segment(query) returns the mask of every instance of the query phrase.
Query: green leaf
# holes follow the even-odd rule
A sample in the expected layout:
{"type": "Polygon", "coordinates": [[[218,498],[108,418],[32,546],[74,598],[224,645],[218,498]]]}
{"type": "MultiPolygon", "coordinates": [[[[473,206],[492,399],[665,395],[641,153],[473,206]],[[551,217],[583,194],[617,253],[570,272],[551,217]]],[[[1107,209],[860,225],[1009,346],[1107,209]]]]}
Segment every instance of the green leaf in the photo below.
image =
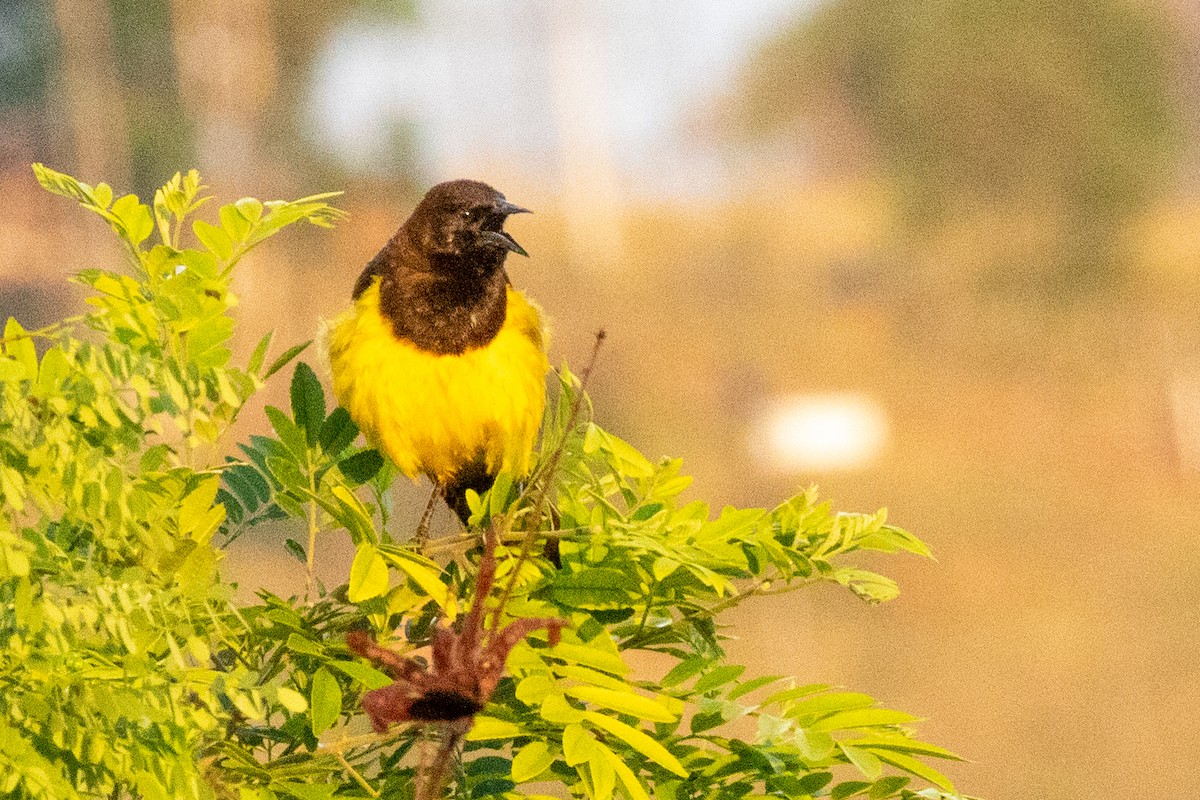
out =
{"type": "Polygon", "coordinates": [[[875,753],[879,759],[928,782],[950,793],[956,793],[953,783],[939,771],[908,755],[896,752],[877,751],[875,753]]]}
{"type": "Polygon", "coordinates": [[[15,318],[9,317],[4,328],[5,348],[9,356],[13,357],[23,370],[25,379],[34,380],[38,373],[38,362],[36,348],[32,339],[25,330],[15,318]]]}
{"type": "Polygon", "coordinates": [[[260,340],[252,353],[247,365],[247,371],[253,375],[257,375],[261,369],[271,342],[273,338],[273,332],[268,331],[260,340]]]}
{"type": "Polygon", "coordinates": [[[314,736],[319,736],[336,722],[341,713],[342,705],[342,692],[337,680],[327,668],[322,666],[313,675],[310,694],[311,722],[311,729],[314,736]]]}
{"type": "Polygon", "coordinates": [[[284,543],[285,549],[302,564],[307,564],[307,554],[303,546],[293,538],[287,538],[284,543]]]}
{"type": "Polygon", "coordinates": [[[601,449],[610,456],[613,465],[622,476],[633,478],[648,478],[654,475],[654,466],[635,448],[618,437],[593,424],[589,424],[585,440],[585,452],[595,452],[601,449]]]}
{"type": "Polygon", "coordinates": [[[469,741],[510,740],[527,734],[526,730],[520,726],[510,721],[499,719],[481,714],[475,717],[475,724],[465,737],[469,741]]]}
{"type": "Polygon", "coordinates": [[[899,596],[899,589],[895,581],[891,579],[868,570],[853,568],[842,568],[835,571],[834,578],[840,584],[848,588],[864,601],[874,604],[890,601],[899,596]]]}
{"type": "Polygon", "coordinates": [[[673,722],[678,718],[660,703],[629,691],[617,691],[601,687],[584,685],[571,687],[565,690],[566,694],[586,702],[645,720],[657,722],[673,722]]]}
{"type": "Polygon", "coordinates": [[[306,460],[307,446],[306,438],[298,426],[281,410],[272,406],[265,406],[264,411],[277,436],[294,458],[300,463],[306,460]]]}
{"type": "Polygon", "coordinates": [[[653,762],[684,778],[690,777],[689,771],[661,744],[643,732],[620,721],[596,712],[584,712],[587,721],[621,740],[653,762]]]}
{"type": "Polygon", "coordinates": [[[538,712],[541,717],[549,722],[562,726],[580,723],[584,718],[584,712],[571,705],[562,693],[556,692],[544,696],[538,708],[538,712]]]}
{"type": "Polygon", "coordinates": [[[577,664],[556,665],[553,669],[554,673],[562,677],[617,690],[624,690],[628,684],[625,679],[613,677],[607,673],[577,664]]]}
{"type": "Polygon", "coordinates": [[[277,687],[277,701],[289,711],[296,714],[304,713],[308,708],[308,703],[304,696],[300,693],[288,687],[282,686],[277,687]]]}
{"type": "Polygon", "coordinates": [[[281,791],[300,800],[330,800],[340,787],[334,783],[323,784],[319,783],[301,783],[285,781],[272,781],[270,787],[276,791],[281,791]]]}
{"type": "Polygon", "coordinates": [[[811,730],[830,731],[874,726],[906,724],[919,718],[907,713],[888,709],[872,708],[865,708],[839,712],[818,720],[809,726],[811,730]]]}
{"type": "Polygon", "coordinates": [[[638,589],[638,582],[625,571],[607,568],[591,568],[576,572],[557,571],[549,590],[549,597],[553,602],[571,608],[595,610],[627,607],[635,600],[634,595],[638,589]]]}
{"type": "Polygon", "coordinates": [[[795,742],[802,756],[807,760],[815,762],[825,761],[834,751],[836,744],[829,732],[809,730],[801,728],[796,731],[795,742]]]}
{"type": "Polygon", "coordinates": [[[135,248],[148,238],[154,230],[155,225],[150,209],[139,201],[136,195],[128,194],[117,200],[111,207],[111,213],[120,222],[119,227],[115,226],[129,242],[135,248]]]}
{"type": "Polygon", "coordinates": [[[878,757],[866,750],[860,749],[844,743],[839,743],[838,746],[849,762],[855,766],[868,780],[874,781],[882,775],[882,763],[878,757]]]}
{"type": "Polygon", "coordinates": [[[535,740],[519,750],[512,760],[511,773],[512,780],[517,783],[521,783],[533,780],[547,770],[553,763],[556,757],[550,750],[546,742],[535,740]]]}
{"type": "MultiPolygon", "coordinates": [[[[781,703],[802,697],[826,691],[832,687],[826,684],[809,684],[803,686],[782,690],[774,693],[761,701],[760,705],[765,707],[777,703],[781,703]]],[[[873,698],[867,695],[863,695],[869,700],[868,705],[873,702],[873,698]]]]}
{"type": "MultiPolygon", "coordinates": [[[[606,748],[602,751],[609,761],[617,777],[621,781],[630,800],[650,800],[645,788],[625,762],[611,751],[606,748]]],[[[662,784],[660,781],[655,788],[661,788],[662,784]]]]}
{"type": "Polygon", "coordinates": [[[736,679],[745,671],[746,667],[739,665],[726,665],[718,667],[702,676],[693,687],[695,692],[703,694],[736,679]]]}
{"type": "Polygon", "coordinates": [[[550,655],[573,663],[577,663],[617,675],[627,675],[630,670],[618,654],[605,651],[594,646],[574,644],[569,642],[563,641],[550,650],[550,655]]]}
{"type": "Polygon", "coordinates": [[[336,668],[364,686],[368,691],[391,685],[392,679],[382,672],[362,662],[353,661],[330,660],[327,665],[336,668]]]}
{"type": "Polygon", "coordinates": [[[475,784],[471,789],[470,795],[473,800],[477,800],[480,798],[504,795],[510,792],[516,786],[511,780],[501,777],[490,777],[475,784]]]}
{"type": "Polygon", "coordinates": [[[488,492],[489,502],[489,512],[491,516],[496,517],[504,513],[509,503],[515,496],[513,477],[507,472],[501,472],[496,477],[488,492]]]}
{"type": "Polygon", "coordinates": [[[264,381],[269,378],[285,366],[312,344],[312,339],[291,347],[282,354],[267,368],[266,372],[261,376],[264,381]]]}
{"type": "MultiPolygon", "coordinates": [[[[213,506],[220,484],[220,476],[214,475],[202,481],[179,502],[179,519],[180,535],[206,543],[214,528],[211,512],[219,510],[213,506]]],[[[223,508],[220,514],[223,518],[223,508]]]]}
{"type": "Polygon", "coordinates": [[[869,789],[871,784],[863,781],[847,781],[838,784],[831,789],[830,796],[832,800],[842,800],[864,792],[869,789]]]}
{"type": "Polygon", "coordinates": [[[614,792],[616,781],[616,775],[612,764],[616,757],[603,742],[595,742],[587,764],[591,787],[591,797],[595,800],[610,800],[614,792]]]}
{"type": "Polygon", "coordinates": [[[234,206],[245,219],[252,223],[256,223],[261,219],[263,212],[263,203],[255,198],[249,197],[244,197],[234,202],[234,206]]]}
{"type": "MultiPolygon", "coordinates": [[[[783,714],[788,717],[796,718],[817,716],[834,712],[852,709],[867,708],[874,704],[874,698],[867,694],[852,692],[834,692],[813,697],[791,705],[783,714]]],[[[802,691],[811,687],[799,687],[798,689],[781,692],[764,701],[764,705],[770,702],[776,702],[778,697],[785,695],[789,692],[802,691]]]]}
{"type": "Polygon", "coordinates": [[[355,485],[359,485],[368,481],[375,477],[384,464],[382,455],[376,449],[368,449],[359,452],[338,462],[338,467],[344,476],[355,485]]]}
{"type": "MultiPolygon", "coordinates": [[[[322,451],[328,456],[337,457],[354,441],[358,434],[358,429],[345,409],[339,406],[326,419],[322,427],[319,443],[322,451]]],[[[366,481],[357,481],[361,483],[366,481]]]]}
{"type": "Polygon", "coordinates": [[[298,427],[305,432],[309,448],[315,447],[320,439],[321,429],[325,419],[326,408],[323,388],[313,369],[303,362],[298,362],[295,368],[290,389],[290,395],[293,417],[298,427]]]}
{"type": "Polygon", "coordinates": [[[329,491],[335,502],[331,503],[323,497],[318,498],[323,508],[350,532],[355,545],[379,541],[374,529],[374,523],[367,509],[354,493],[344,485],[336,485],[329,491]]]}
{"type": "Polygon", "coordinates": [[[232,242],[240,244],[245,242],[251,231],[251,222],[240,212],[235,204],[227,204],[219,208],[219,216],[222,227],[232,242]]]}
{"type": "Polygon", "coordinates": [[[861,748],[891,750],[906,753],[923,755],[952,760],[962,760],[960,756],[944,748],[895,733],[877,732],[882,734],[849,740],[848,743],[861,748]]]}
{"type": "Polygon", "coordinates": [[[225,230],[202,220],[193,221],[192,229],[197,239],[209,252],[222,261],[228,261],[233,253],[233,242],[225,230]]]}
{"type": "Polygon", "coordinates": [[[359,546],[350,570],[348,598],[353,603],[360,603],[386,593],[389,587],[387,564],[376,548],[367,542],[359,546]]]}
{"type": "Polygon", "coordinates": [[[327,654],[321,645],[297,633],[293,632],[289,634],[287,642],[287,648],[293,652],[325,658],[327,654]]]}
{"type": "Polygon", "coordinates": [[[440,577],[440,568],[432,561],[404,547],[389,546],[379,550],[387,561],[410,577],[442,610],[450,622],[457,617],[457,600],[440,577]]]}
{"type": "Polygon", "coordinates": [[[727,700],[735,700],[744,695],[771,684],[782,680],[785,676],[769,676],[762,676],[743,682],[726,694],[727,700]]]}
{"type": "Polygon", "coordinates": [[[223,469],[222,478],[225,485],[232,493],[240,504],[248,511],[252,511],[258,508],[270,495],[269,488],[266,482],[254,467],[243,464],[230,464],[223,469]]]}
{"type": "Polygon", "coordinates": [[[883,777],[876,779],[868,793],[869,800],[881,800],[897,793],[911,781],[910,777],[893,775],[883,777]]]}
{"type": "Polygon", "coordinates": [[[591,733],[578,724],[569,724],[563,729],[562,740],[564,759],[568,766],[577,766],[588,761],[592,754],[593,749],[596,743],[591,733]]]}
{"type": "Polygon", "coordinates": [[[59,384],[71,373],[71,366],[67,358],[59,347],[55,346],[46,350],[42,358],[38,374],[37,385],[40,397],[49,397],[58,393],[59,384]]]}
{"type": "Polygon", "coordinates": [[[665,688],[669,688],[679,684],[703,670],[710,662],[706,659],[699,657],[692,657],[682,661],[670,670],[662,680],[661,685],[665,688]]]}

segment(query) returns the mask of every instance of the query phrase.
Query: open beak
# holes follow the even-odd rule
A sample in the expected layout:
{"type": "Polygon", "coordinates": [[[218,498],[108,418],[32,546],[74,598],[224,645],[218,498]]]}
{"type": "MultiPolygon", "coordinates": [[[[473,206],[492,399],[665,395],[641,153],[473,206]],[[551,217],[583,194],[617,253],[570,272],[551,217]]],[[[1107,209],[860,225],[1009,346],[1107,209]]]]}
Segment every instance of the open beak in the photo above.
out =
{"type": "Polygon", "coordinates": [[[503,248],[521,255],[528,257],[528,253],[520,246],[510,234],[504,231],[484,231],[480,233],[480,237],[503,248]]]}
{"type": "MultiPolygon", "coordinates": [[[[502,230],[497,231],[485,231],[483,235],[487,236],[490,240],[506,249],[521,255],[528,257],[528,253],[515,240],[510,234],[502,230]]],[[[513,214],[526,213],[533,213],[529,210],[503,200],[497,202],[496,211],[505,217],[513,214]]]]}

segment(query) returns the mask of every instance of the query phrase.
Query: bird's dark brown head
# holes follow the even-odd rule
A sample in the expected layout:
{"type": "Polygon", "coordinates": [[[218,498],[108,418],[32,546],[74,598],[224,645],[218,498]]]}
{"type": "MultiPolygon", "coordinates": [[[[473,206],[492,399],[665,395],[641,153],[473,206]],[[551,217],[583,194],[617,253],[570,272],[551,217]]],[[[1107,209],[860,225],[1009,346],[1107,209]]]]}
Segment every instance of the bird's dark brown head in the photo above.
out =
{"type": "Polygon", "coordinates": [[[509,251],[528,255],[503,227],[508,215],[529,211],[507,201],[503,195],[485,184],[470,180],[456,180],[436,185],[426,194],[404,227],[409,240],[419,251],[434,257],[464,258],[491,260],[501,263],[509,251]]]}

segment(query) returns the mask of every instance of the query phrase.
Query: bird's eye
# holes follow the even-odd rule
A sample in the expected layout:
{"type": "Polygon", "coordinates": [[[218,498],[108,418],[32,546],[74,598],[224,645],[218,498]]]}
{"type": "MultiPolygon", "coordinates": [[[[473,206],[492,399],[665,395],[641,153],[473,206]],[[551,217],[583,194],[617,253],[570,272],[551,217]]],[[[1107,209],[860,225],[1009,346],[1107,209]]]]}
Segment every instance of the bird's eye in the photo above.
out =
{"type": "Polygon", "coordinates": [[[475,215],[474,209],[462,210],[461,215],[464,219],[468,221],[472,220],[475,215]]]}

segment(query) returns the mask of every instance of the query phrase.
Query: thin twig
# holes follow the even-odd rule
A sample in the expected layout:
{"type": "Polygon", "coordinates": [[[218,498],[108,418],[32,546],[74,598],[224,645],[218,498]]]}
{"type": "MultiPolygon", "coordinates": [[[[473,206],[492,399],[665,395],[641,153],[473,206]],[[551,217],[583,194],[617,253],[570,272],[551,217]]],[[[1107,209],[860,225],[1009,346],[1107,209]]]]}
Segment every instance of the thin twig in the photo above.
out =
{"type": "Polygon", "coordinates": [[[721,612],[738,604],[749,597],[775,593],[765,588],[775,581],[771,578],[762,578],[754,583],[751,587],[743,591],[734,593],[714,605],[683,614],[680,618],[660,628],[655,629],[647,635],[643,628],[622,643],[623,649],[637,648],[654,643],[682,623],[702,619],[711,619],[721,612]]]}
{"type": "Polygon", "coordinates": [[[333,754],[343,767],[358,784],[372,797],[380,797],[379,792],[373,788],[359,772],[349,762],[342,753],[335,751],[333,754]]]}
{"type": "Polygon", "coordinates": [[[335,754],[339,754],[361,745],[376,745],[383,744],[409,728],[406,726],[398,726],[384,733],[377,733],[373,732],[351,736],[345,736],[329,742],[321,742],[320,746],[321,750],[335,754]]]}
{"type": "MultiPolygon", "coordinates": [[[[470,546],[478,543],[479,535],[475,532],[468,532],[462,534],[440,538],[427,546],[423,552],[426,556],[470,546]]],[[[583,526],[565,529],[538,531],[538,537],[548,539],[566,539],[588,530],[583,526]]],[[[525,541],[526,535],[523,531],[520,535],[501,536],[501,544],[516,544],[525,541]]]]}
{"type": "MultiPolygon", "coordinates": [[[[542,474],[538,476],[539,490],[533,506],[533,515],[528,525],[516,563],[512,570],[512,576],[506,584],[499,603],[493,612],[491,630],[499,629],[500,616],[520,576],[521,567],[529,560],[534,540],[539,536],[538,530],[544,513],[543,509],[549,489],[571,435],[575,428],[586,394],[586,386],[597,361],[600,349],[606,337],[605,329],[600,329],[596,334],[591,354],[584,368],[579,375],[579,386],[564,431],[563,439],[551,453],[542,474]]],[[[511,530],[511,520],[505,518],[503,527],[511,530]]],[[[535,482],[531,480],[526,492],[531,490],[535,482]]],[[[513,508],[520,506],[519,501],[513,508]]]]}
{"type": "Polygon", "coordinates": [[[600,349],[607,336],[605,329],[600,329],[596,334],[591,354],[584,368],[579,374],[579,382],[578,393],[574,400],[564,431],[564,438],[551,454],[544,471],[544,475],[540,476],[540,490],[536,501],[533,505],[534,516],[529,531],[536,531],[540,524],[546,498],[552,480],[557,470],[571,433],[576,426],[586,393],[586,388],[598,358],[600,349]]]}
{"type": "Polygon", "coordinates": [[[308,547],[306,553],[306,587],[305,598],[306,602],[311,600],[314,588],[315,551],[319,522],[315,474],[310,461],[309,468],[309,489],[310,493],[308,521],[308,547]]]}
{"type": "Polygon", "coordinates": [[[445,740],[437,750],[430,765],[423,765],[418,774],[418,780],[415,792],[415,800],[436,800],[444,788],[449,771],[449,767],[454,752],[461,740],[461,735],[456,732],[447,731],[445,740]]]}

